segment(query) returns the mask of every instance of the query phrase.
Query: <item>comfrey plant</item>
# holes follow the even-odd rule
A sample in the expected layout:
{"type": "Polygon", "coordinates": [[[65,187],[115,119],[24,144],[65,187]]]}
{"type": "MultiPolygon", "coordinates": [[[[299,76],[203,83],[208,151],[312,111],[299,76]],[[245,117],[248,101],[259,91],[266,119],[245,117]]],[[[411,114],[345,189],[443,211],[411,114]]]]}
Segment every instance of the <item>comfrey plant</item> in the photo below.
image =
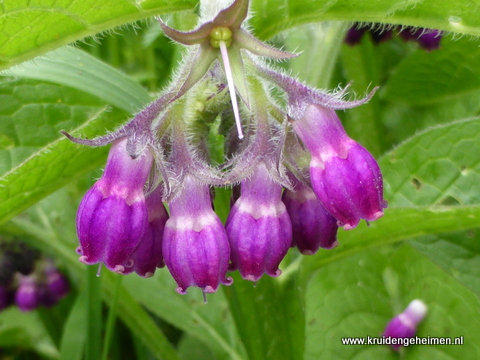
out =
{"type": "Polygon", "coordinates": [[[207,293],[215,292],[220,284],[232,284],[227,271],[238,270],[244,279],[256,282],[265,274],[273,277],[280,275],[279,265],[290,247],[295,246],[304,254],[314,254],[319,248],[330,249],[337,245],[336,233],[339,226],[349,230],[355,228],[361,219],[372,221],[382,217],[384,208],[382,175],[374,158],[359,144],[348,137],[335,111],[351,108],[367,102],[375,91],[362,100],[348,101],[343,99],[347,89],[334,93],[323,92],[309,87],[266,64],[263,59],[283,60],[297,56],[268,46],[259,41],[242,26],[248,15],[248,0],[237,0],[206,21],[211,11],[204,9],[202,22],[196,30],[187,33],[174,30],[159,20],[166,35],[187,47],[185,58],[170,86],[153,102],[117,131],[92,140],[75,138],[65,133],[69,139],[79,144],[94,146],[112,145],[103,176],[86,195],[80,205],[77,216],[80,261],[89,264],[104,264],[110,270],[123,274],[135,272],[144,277],[152,276],[156,268],[166,265],[178,285],[177,291],[183,295],[191,285],[207,293]],[[235,191],[230,214],[224,227],[212,206],[214,187],[232,187],[235,191]],[[218,122],[225,141],[225,163],[215,167],[210,157],[208,135],[211,124],[218,122]],[[275,87],[283,93],[283,99],[271,91],[275,87]],[[165,210],[164,203],[168,204],[169,213],[165,210]]]}

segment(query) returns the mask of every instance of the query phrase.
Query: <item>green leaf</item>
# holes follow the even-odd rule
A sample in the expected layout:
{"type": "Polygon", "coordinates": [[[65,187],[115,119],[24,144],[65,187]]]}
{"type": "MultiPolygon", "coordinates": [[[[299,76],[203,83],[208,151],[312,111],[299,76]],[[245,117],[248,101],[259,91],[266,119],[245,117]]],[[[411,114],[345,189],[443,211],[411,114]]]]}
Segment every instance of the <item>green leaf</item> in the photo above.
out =
{"type": "Polygon", "coordinates": [[[469,229],[478,226],[480,219],[480,206],[453,206],[449,207],[415,208],[396,208],[386,209],[384,217],[368,225],[362,224],[355,229],[350,231],[340,230],[338,234],[339,246],[331,250],[321,250],[318,254],[304,258],[302,262],[302,277],[308,278],[312,272],[326,264],[337,261],[368,249],[382,246],[392,243],[430,234],[469,229]]]}
{"type": "Polygon", "coordinates": [[[42,57],[38,57],[33,61],[26,62],[2,72],[3,75],[46,81],[70,87],[85,92],[105,101],[106,103],[133,114],[138,111],[150,101],[150,97],[147,91],[135,81],[94,57],[81,50],[71,47],[66,47],[51,52],[42,57]]]}
{"type": "Polygon", "coordinates": [[[236,273],[232,273],[234,284],[223,289],[227,297],[240,336],[248,354],[247,358],[251,360],[261,360],[269,358],[282,359],[303,359],[304,333],[304,317],[301,299],[301,289],[296,279],[292,277],[274,279],[265,275],[255,287],[253,282],[243,280],[237,271],[236,273]]]}
{"type": "Polygon", "coordinates": [[[14,347],[25,350],[29,349],[35,351],[40,355],[49,359],[58,359],[58,352],[39,318],[35,312],[22,312],[12,306],[11,308],[2,310],[0,314],[0,348],[14,347]]]}
{"type": "Polygon", "coordinates": [[[24,163],[27,159],[47,145],[62,137],[60,130],[70,130],[81,126],[88,118],[92,118],[106,111],[105,104],[92,96],[73,90],[67,87],[26,80],[8,81],[0,84],[0,131],[3,141],[3,145],[0,149],[0,174],[3,175],[24,163]]]}
{"type": "Polygon", "coordinates": [[[43,0],[5,0],[1,2],[0,11],[0,68],[5,68],[40,55],[44,53],[73,42],[119,26],[157,15],[193,8],[197,1],[191,0],[147,0],[143,1],[133,0],[105,0],[101,2],[94,0],[77,1],[73,0],[64,0],[47,3],[43,0]]]}
{"type": "Polygon", "coordinates": [[[269,38],[288,28],[311,22],[339,20],[346,21],[376,22],[387,24],[398,24],[429,28],[480,36],[480,17],[477,10],[480,5],[479,0],[458,3],[446,0],[392,0],[376,1],[354,0],[311,0],[307,1],[287,0],[282,2],[280,7],[277,0],[258,0],[252,2],[252,10],[255,15],[251,20],[256,35],[263,39],[269,38]]]}
{"type": "Polygon", "coordinates": [[[117,110],[109,111],[105,105],[92,97],[66,87],[27,81],[15,81],[1,86],[3,100],[0,104],[0,113],[2,117],[0,124],[0,133],[4,139],[8,138],[8,146],[0,151],[0,162],[3,166],[0,177],[0,223],[6,221],[75,178],[99,166],[104,161],[107,149],[103,148],[92,149],[79,146],[68,141],[59,134],[60,129],[71,131],[76,128],[82,130],[82,135],[91,136],[103,133],[106,128],[112,129],[115,124],[125,119],[125,115],[117,110]]]}
{"type": "MultiPolygon", "coordinates": [[[[73,42],[119,26],[157,15],[183,10],[192,9],[199,2],[192,0],[148,0],[144,1],[132,0],[105,0],[100,5],[94,0],[85,0],[81,1],[67,0],[57,1],[50,5],[41,0],[4,0],[0,9],[0,65],[3,69],[73,42]]],[[[263,39],[269,38],[286,29],[306,23],[335,20],[348,21],[361,21],[408,25],[438,29],[465,34],[480,35],[480,18],[475,10],[479,5],[479,0],[470,1],[462,6],[447,0],[424,1],[416,0],[392,0],[377,2],[358,0],[311,0],[307,1],[285,0],[280,7],[276,0],[256,0],[251,2],[254,15],[251,21],[256,34],[263,39]]]]}
{"type": "Polygon", "coordinates": [[[180,341],[178,347],[179,358],[182,360],[201,359],[206,359],[215,360],[217,359],[212,351],[202,342],[195,337],[187,334],[185,334],[180,341]]]}
{"type": "Polygon", "coordinates": [[[74,305],[71,310],[64,327],[62,339],[60,347],[60,360],[82,360],[84,348],[87,335],[87,319],[85,315],[87,312],[86,291],[83,291],[77,298],[74,305]]]}
{"type": "Polygon", "coordinates": [[[412,299],[422,299],[428,307],[427,317],[419,326],[417,336],[424,337],[455,337],[464,336],[464,346],[428,345],[414,345],[402,350],[401,358],[408,360],[425,359],[477,359],[480,355],[480,349],[476,340],[480,327],[478,312],[480,305],[479,298],[453,279],[432,263],[424,258],[408,245],[404,245],[398,248],[393,247],[365,252],[326,266],[312,276],[306,287],[306,359],[398,359],[398,355],[385,345],[342,345],[341,337],[380,337],[388,321],[404,309],[412,299]]]}
{"type": "Polygon", "coordinates": [[[459,97],[472,92],[478,92],[480,88],[480,65],[478,61],[480,54],[479,42],[464,38],[454,41],[445,37],[442,41],[441,49],[437,51],[427,52],[420,50],[414,52],[408,56],[400,63],[382,91],[382,97],[387,100],[419,105],[436,103],[459,97]]]}
{"type": "Polygon", "coordinates": [[[174,290],[177,286],[166,268],[157,271],[153,278],[145,279],[133,276],[125,277],[123,283],[137,301],[150,311],[176,327],[201,340],[219,355],[229,354],[230,358],[238,360],[243,359],[244,351],[233,324],[226,300],[220,291],[208,297],[208,304],[204,304],[200,290],[194,288],[190,289],[187,295],[179,296],[174,290]]]}
{"type": "Polygon", "coordinates": [[[480,296],[480,233],[478,229],[474,229],[461,232],[451,232],[442,234],[425,236],[414,240],[410,243],[424,255],[438,265],[453,278],[480,296]]]}
{"type": "Polygon", "coordinates": [[[380,166],[383,172],[385,181],[385,197],[389,202],[390,206],[432,206],[467,205],[480,203],[480,164],[477,157],[480,152],[480,120],[477,118],[439,126],[425,131],[412,137],[380,159],[380,166]]]}

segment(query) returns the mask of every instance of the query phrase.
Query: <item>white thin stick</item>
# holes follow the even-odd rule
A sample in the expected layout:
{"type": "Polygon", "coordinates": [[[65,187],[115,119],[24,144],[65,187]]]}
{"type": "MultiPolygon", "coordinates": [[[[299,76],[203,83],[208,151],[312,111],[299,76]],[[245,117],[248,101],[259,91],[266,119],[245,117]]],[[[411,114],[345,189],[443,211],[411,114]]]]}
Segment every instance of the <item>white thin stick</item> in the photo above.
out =
{"type": "Polygon", "coordinates": [[[243,138],[243,134],[240,117],[238,104],[235,91],[235,87],[233,78],[226,45],[225,41],[219,41],[219,44],[223,62],[224,62],[224,66],[231,100],[238,133],[238,138],[241,139],[243,138]]]}

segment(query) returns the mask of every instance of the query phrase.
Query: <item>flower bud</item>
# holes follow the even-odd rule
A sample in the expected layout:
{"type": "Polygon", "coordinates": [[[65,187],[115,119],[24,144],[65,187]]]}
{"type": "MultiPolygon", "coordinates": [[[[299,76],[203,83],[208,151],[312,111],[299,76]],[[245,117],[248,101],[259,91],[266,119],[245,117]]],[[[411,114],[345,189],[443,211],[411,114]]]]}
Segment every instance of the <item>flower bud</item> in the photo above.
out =
{"type": "Polygon", "coordinates": [[[146,199],[146,204],[148,211],[148,228],[142,240],[132,257],[134,262],[132,270],[142,277],[150,277],[154,275],[156,268],[160,268],[164,266],[162,251],[162,240],[164,232],[165,224],[168,219],[168,215],[162,201],[162,189],[159,185],[146,199]]]}
{"type": "Polygon", "coordinates": [[[295,191],[284,190],[282,199],[286,207],[292,223],[292,230],[293,240],[292,245],[296,246],[302,254],[307,255],[315,254],[320,247],[326,249],[332,249],[338,245],[336,234],[338,228],[337,221],[331,214],[327,212],[322,204],[317,198],[312,189],[300,182],[295,183],[295,191]]]}
{"type": "MultiPolygon", "coordinates": [[[[422,321],[426,314],[427,308],[425,304],[420,300],[416,299],[411,302],[408,306],[405,311],[393,318],[388,324],[385,330],[383,335],[386,337],[401,338],[410,338],[415,336],[417,330],[417,326],[420,321],[422,321]]],[[[398,351],[401,345],[399,344],[392,345],[394,350],[398,351]]]]}
{"type": "Polygon", "coordinates": [[[28,276],[18,275],[19,283],[17,290],[15,294],[15,302],[18,307],[21,311],[31,311],[38,307],[40,303],[40,299],[35,276],[28,276]]]}
{"type": "Polygon", "coordinates": [[[165,226],[163,241],[163,254],[166,265],[178,285],[176,291],[185,295],[187,287],[194,286],[201,288],[204,293],[212,293],[216,291],[220,283],[229,286],[232,282],[232,278],[226,278],[230,251],[226,232],[220,220],[212,208],[209,186],[198,183],[191,175],[187,175],[183,182],[183,188],[169,204],[170,216],[165,226]]]}
{"type": "Polygon", "coordinates": [[[292,225],[285,206],[281,200],[282,186],[271,179],[264,164],[260,164],[250,178],[241,181],[241,194],[232,208],[226,223],[226,227],[231,249],[231,264],[229,270],[239,270],[242,277],[247,280],[256,281],[262,277],[265,272],[273,278],[281,274],[278,266],[286,254],[292,242],[292,225]]]}
{"type": "Polygon", "coordinates": [[[48,264],[46,268],[45,267],[46,287],[48,292],[51,293],[56,300],[57,301],[65,297],[70,292],[70,288],[69,283],[67,278],[59,272],[53,264],[48,264]]]}
{"type": "Polygon", "coordinates": [[[383,208],[387,207],[383,199],[383,185],[382,176],[377,163],[371,154],[359,144],[348,137],[335,111],[312,103],[307,108],[303,118],[292,123],[294,130],[311,153],[310,176],[313,190],[328,212],[338,220],[338,224],[348,230],[355,228],[361,219],[373,221],[383,216],[383,208]]]}
{"type": "Polygon", "coordinates": [[[143,237],[148,227],[148,218],[143,189],[152,165],[153,157],[148,149],[140,156],[133,160],[126,151],[127,138],[123,138],[114,142],[111,147],[105,171],[102,177],[87,193],[81,203],[77,215],[77,232],[80,242],[80,246],[76,251],[81,255],[79,261],[89,265],[103,262],[109,270],[124,274],[126,267],[131,267],[133,263],[131,256],[143,237]]]}

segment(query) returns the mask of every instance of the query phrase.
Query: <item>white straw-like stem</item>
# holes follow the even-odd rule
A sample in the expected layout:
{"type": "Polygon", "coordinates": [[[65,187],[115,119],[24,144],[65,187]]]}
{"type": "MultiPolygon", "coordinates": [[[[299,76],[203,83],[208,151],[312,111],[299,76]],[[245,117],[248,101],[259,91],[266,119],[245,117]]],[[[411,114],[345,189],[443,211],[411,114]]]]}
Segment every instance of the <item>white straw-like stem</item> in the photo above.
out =
{"type": "Polygon", "coordinates": [[[235,91],[235,87],[232,73],[228,55],[227,47],[225,41],[219,41],[219,44],[226,75],[232,105],[238,133],[238,138],[241,139],[243,138],[243,134],[240,117],[238,104],[235,91]]]}

